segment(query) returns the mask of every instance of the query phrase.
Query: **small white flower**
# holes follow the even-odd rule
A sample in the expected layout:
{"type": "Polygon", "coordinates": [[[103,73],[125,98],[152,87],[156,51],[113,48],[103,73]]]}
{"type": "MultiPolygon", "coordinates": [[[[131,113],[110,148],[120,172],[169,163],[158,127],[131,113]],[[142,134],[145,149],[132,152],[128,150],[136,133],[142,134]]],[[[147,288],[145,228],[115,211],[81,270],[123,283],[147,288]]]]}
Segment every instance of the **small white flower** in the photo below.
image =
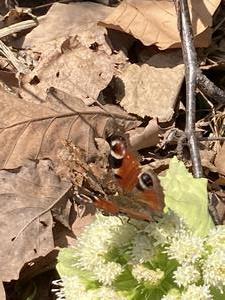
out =
{"type": "Polygon", "coordinates": [[[208,286],[197,286],[193,284],[193,285],[188,286],[187,290],[186,291],[182,293],[181,300],[212,300],[213,298],[211,294],[208,286]]]}
{"type": "Polygon", "coordinates": [[[59,291],[55,292],[57,298],[55,299],[60,300],[64,300],[62,299],[69,300],[74,300],[79,299],[84,300],[86,299],[91,300],[91,298],[86,298],[85,299],[86,295],[85,287],[77,276],[73,276],[71,277],[62,277],[61,281],[59,285],[59,291]]]}
{"type": "MultiPolygon", "coordinates": [[[[100,300],[124,300],[128,299],[126,298],[119,293],[110,288],[105,287],[101,287],[100,290],[99,288],[96,294],[98,297],[97,299],[100,300]]],[[[96,300],[96,297],[95,299],[96,300]]]]}
{"type": "Polygon", "coordinates": [[[58,284],[59,288],[56,290],[52,290],[54,291],[57,298],[55,299],[60,300],[103,300],[101,299],[108,300],[127,300],[123,296],[115,291],[111,288],[107,287],[101,287],[97,289],[93,289],[87,290],[80,280],[78,276],[74,276],[72,277],[63,277],[58,284]]]}
{"type": "Polygon", "coordinates": [[[203,276],[205,283],[211,286],[215,287],[219,289],[222,294],[225,288],[225,249],[217,249],[219,250],[215,251],[207,257],[207,258],[204,262],[202,267],[203,271],[203,276]]]}
{"type": "Polygon", "coordinates": [[[214,250],[221,249],[225,249],[225,225],[219,225],[217,226],[211,230],[207,239],[206,245],[210,247],[212,251],[214,250]]]}
{"type": "Polygon", "coordinates": [[[100,282],[105,285],[111,285],[112,283],[116,278],[116,277],[122,273],[123,269],[121,265],[115,262],[105,262],[104,260],[100,260],[100,258],[97,265],[96,264],[92,271],[94,274],[96,279],[100,282]]]}
{"type": "Polygon", "coordinates": [[[181,264],[187,264],[194,263],[201,258],[201,257],[204,253],[204,239],[190,234],[185,230],[180,230],[171,240],[169,245],[165,247],[165,251],[170,259],[175,259],[181,264]]]}
{"type": "Polygon", "coordinates": [[[174,271],[173,275],[174,281],[179,287],[183,286],[186,287],[191,284],[196,283],[197,283],[201,276],[199,271],[198,271],[194,265],[181,265],[174,271]]]}
{"type": "Polygon", "coordinates": [[[136,265],[135,265],[132,270],[132,274],[136,280],[140,283],[144,281],[145,282],[149,283],[151,285],[158,285],[164,277],[164,272],[159,269],[153,270],[149,269],[146,267],[140,264],[136,265]]]}
{"type": "Polygon", "coordinates": [[[177,289],[171,289],[168,293],[168,294],[163,296],[161,300],[181,300],[181,295],[179,290],[177,289]]]}
{"type": "Polygon", "coordinates": [[[128,226],[123,224],[118,217],[106,217],[98,214],[95,221],[86,228],[79,238],[74,252],[74,257],[76,258],[76,262],[75,266],[79,268],[91,271],[100,263],[99,260],[101,260],[104,256],[115,244],[115,237],[117,234],[123,233],[124,240],[120,239],[122,245],[126,236],[126,229],[128,233],[128,239],[130,239],[130,231],[128,226]],[[124,230],[120,229],[126,227],[124,230]]]}

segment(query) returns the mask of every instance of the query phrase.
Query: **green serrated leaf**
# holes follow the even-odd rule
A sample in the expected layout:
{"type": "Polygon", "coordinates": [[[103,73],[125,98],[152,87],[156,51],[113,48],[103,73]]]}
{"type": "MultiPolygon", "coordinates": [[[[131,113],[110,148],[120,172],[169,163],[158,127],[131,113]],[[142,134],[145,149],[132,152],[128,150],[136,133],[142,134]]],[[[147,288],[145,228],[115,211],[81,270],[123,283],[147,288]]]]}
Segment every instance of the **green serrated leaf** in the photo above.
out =
{"type": "Polygon", "coordinates": [[[166,208],[174,211],[178,216],[182,218],[188,227],[194,234],[198,236],[203,237],[207,235],[210,229],[214,228],[214,224],[208,211],[207,179],[203,178],[195,178],[188,172],[183,163],[175,157],[170,161],[169,168],[165,177],[160,177],[160,182],[164,189],[165,197],[166,208]]]}
{"type": "Polygon", "coordinates": [[[64,248],[60,250],[58,256],[58,262],[56,266],[57,270],[61,277],[64,276],[71,277],[75,275],[76,273],[74,266],[75,261],[74,254],[74,249],[72,248],[64,248]]]}

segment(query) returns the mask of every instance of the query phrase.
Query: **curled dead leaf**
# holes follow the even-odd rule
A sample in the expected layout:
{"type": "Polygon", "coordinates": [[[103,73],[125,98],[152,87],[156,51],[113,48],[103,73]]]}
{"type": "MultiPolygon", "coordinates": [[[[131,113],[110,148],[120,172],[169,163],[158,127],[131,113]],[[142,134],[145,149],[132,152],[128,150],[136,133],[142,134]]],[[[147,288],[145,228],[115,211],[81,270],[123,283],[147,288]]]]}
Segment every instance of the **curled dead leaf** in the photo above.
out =
{"type": "Polygon", "coordinates": [[[154,146],[159,142],[159,134],[161,130],[156,119],[154,119],[148,122],[150,123],[145,127],[139,127],[133,130],[129,131],[130,143],[133,149],[137,151],[141,149],[149,147],[154,146]]]}
{"type": "MultiPolygon", "coordinates": [[[[180,40],[179,33],[177,29],[177,17],[173,1],[159,1],[137,0],[124,0],[105,20],[100,22],[100,25],[103,25],[109,28],[120,30],[130,34],[141,41],[145,45],[156,45],[161,49],[165,49],[171,47],[180,47],[180,40]]],[[[208,27],[212,26],[212,16],[219,5],[221,1],[219,0],[209,0],[197,1],[193,0],[188,2],[191,5],[192,21],[196,47],[204,47],[209,46],[211,34],[210,30],[207,32],[207,36],[201,37],[201,35],[208,27]]]]}

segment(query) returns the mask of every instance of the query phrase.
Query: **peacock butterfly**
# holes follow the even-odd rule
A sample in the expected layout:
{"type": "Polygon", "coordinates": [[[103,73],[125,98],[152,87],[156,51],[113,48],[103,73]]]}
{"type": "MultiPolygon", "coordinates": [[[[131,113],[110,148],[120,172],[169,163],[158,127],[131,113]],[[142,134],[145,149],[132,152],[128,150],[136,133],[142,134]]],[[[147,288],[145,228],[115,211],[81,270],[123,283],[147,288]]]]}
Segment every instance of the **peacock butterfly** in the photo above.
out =
{"type": "Polygon", "coordinates": [[[107,193],[107,197],[100,195],[92,197],[96,208],[102,210],[105,214],[114,215],[124,214],[130,218],[148,221],[153,221],[155,217],[162,215],[164,204],[164,195],[158,178],[151,168],[148,166],[142,166],[134,153],[129,146],[125,137],[121,135],[115,134],[107,138],[110,148],[110,152],[108,157],[109,167],[109,176],[112,172],[114,178],[112,179],[115,187],[117,187],[112,194],[107,193]]]}

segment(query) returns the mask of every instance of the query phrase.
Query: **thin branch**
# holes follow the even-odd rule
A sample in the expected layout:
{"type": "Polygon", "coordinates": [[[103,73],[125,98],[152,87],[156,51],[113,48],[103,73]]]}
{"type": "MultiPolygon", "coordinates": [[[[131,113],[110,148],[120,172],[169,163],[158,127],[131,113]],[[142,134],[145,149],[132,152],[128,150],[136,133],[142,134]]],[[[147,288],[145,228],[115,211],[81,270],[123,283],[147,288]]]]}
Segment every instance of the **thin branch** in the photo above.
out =
{"type": "Polygon", "coordinates": [[[179,13],[181,25],[181,32],[180,30],[182,45],[183,57],[185,65],[186,91],[186,106],[187,110],[186,115],[186,126],[185,130],[188,141],[193,168],[193,172],[194,176],[198,178],[202,177],[202,169],[199,150],[198,143],[195,133],[195,126],[196,104],[196,100],[195,96],[196,90],[197,66],[197,57],[193,42],[193,35],[191,23],[189,10],[187,0],[179,0],[179,13]]]}
{"type": "MultiPolygon", "coordinates": [[[[197,86],[199,89],[201,91],[208,97],[213,99],[219,103],[225,103],[225,91],[216,86],[216,85],[205,76],[199,68],[200,67],[196,67],[197,69],[197,79],[196,77],[197,82],[197,86]]],[[[173,0],[175,8],[177,15],[177,26],[179,31],[182,37],[181,19],[180,4],[181,0],[173,0]]],[[[214,32],[218,27],[220,27],[222,23],[219,23],[217,28],[214,28],[214,32]]],[[[225,21],[225,17],[222,21],[223,22],[225,21]]],[[[189,20],[189,24],[191,24],[189,20]]],[[[193,37],[192,33],[191,36],[193,37]]]]}
{"type": "Polygon", "coordinates": [[[210,98],[221,104],[225,104],[225,91],[221,89],[218,87],[204,75],[200,69],[198,69],[197,72],[197,85],[200,91],[209,98],[210,98]]]}

